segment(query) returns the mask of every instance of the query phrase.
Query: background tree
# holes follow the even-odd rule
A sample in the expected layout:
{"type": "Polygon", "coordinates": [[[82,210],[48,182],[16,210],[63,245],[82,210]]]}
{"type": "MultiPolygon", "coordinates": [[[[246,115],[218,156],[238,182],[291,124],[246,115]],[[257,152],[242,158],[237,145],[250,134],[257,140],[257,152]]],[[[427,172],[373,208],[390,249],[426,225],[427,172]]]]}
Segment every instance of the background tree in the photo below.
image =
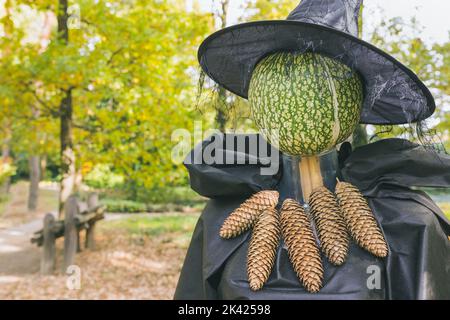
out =
{"type": "MultiPolygon", "coordinates": [[[[13,45],[14,41],[13,26],[13,22],[11,16],[12,12],[12,4],[10,0],[6,0],[4,6],[5,15],[2,19],[3,29],[3,37],[1,54],[2,60],[10,64],[13,59],[13,45]]],[[[4,165],[11,163],[11,136],[12,126],[11,119],[5,116],[1,124],[3,133],[3,140],[1,144],[1,160],[4,165]]],[[[0,191],[5,194],[9,192],[10,180],[9,176],[5,176],[0,187],[0,191]]],[[[3,98],[2,101],[5,106],[9,105],[12,100],[10,92],[5,92],[9,94],[3,98]]]]}
{"type": "MultiPolygon", "coordinates": [[[[223,87],[219,86],[217,90],[218,90],[217,95],[217,100],[215,104],[216,111],[216,115],[215,120],[218,128],[221,132],[225,132],[226,125],[229,119],[229,108],[227,100],[227,95],[226,91],[223,87]]],[[[229,4],[229,0],[217,0],[219,9],[215,11],[219,21],[219,29],[224,29],[227,25],[227,16],[229,4]]]]}
{"type": "Polygon", "coordinates": [[[296,0],[270,0],[266,1],[262,0],[249,0],[244,2],[243,7],[245,13],[241,19],[243,21],[273,20],[285,19],[292,10],[298,5],[300,1],[296,0]]]}
{"type": "MultiPolygon", "coordinates": [[[[19,17],[23,8],[32,12],[35,17],[53,12],[54,27],[45,50],[39,53],[38,44],[14,43],[14,57],[2,57],[2,78],[0,89],[3,93],[10,90],[9,95],[2,95],[1,115],[2,121],[12,121],[17,127],[15,133],[23,132],[18,119],[29,128],[34,124],[51,135],[55,123],[59,122],[61,190],[60,201],[62,208],[66,196],[73,187],[75,173],[88,164],[107,163],[117,172],[124,175],[131,191],[143,187],[149,189],[186,182],[186,174],[179,165],[174,165],[171,160],[171,132],[177,128],[190,128],[195,117],[194,98],[195,81],[189,69],[196,63],[195,54],[198,43],[212,30],[213,22],[209,14],[196,12],[185,12],[185,2],[180,0],[158,1],[95,2],[84,0],[76,2],[80,17],[69,17],[70,3],[66,1],[14,1],[14,7],[19,17]],[[70,19],[79,18],[75,28],[70,28],[70,19]],[[14,78],[6,77],[7,73],[14,74],[14,78]],[[14,104],[14,109],[9,107],[8,103],[14,104]]],[[[42,153],[36,146],[42,137],[33,139],[30,132],[16,148],[19,153],[33,148],[42,153]]],[[[17,23],[14,27],[15,32],[25,32],[17,23]]],[[[2,49],[8,43],[2,38],[2,49]]]]}
{"type": "Polygon", "coordinates": [[[377,46],[387,51],[414,71],[419,77],[425,83],[432,93],[436,101],[436,110],[434,115],[429,119],[417,124],[398,126],[382,126],[375,129],[378,137],[403,136],[413,140],[421,140],[426,144],[441,144],[442,141],[448,149],[449,145],[448,135],[450,126],[449,118],[450,106],[450,89],[448,83],[450,76],[450,70],[447,63],[450,61],[449,46],[450,41],[442,45],[437,43],[427,44],[421,38],[421,32],[422,28],[419,22],[413,17],[408,21],[404,21],[401,17],[396,17],[382,22],[374,31],[370,37],[370,41],[377,46]]]}

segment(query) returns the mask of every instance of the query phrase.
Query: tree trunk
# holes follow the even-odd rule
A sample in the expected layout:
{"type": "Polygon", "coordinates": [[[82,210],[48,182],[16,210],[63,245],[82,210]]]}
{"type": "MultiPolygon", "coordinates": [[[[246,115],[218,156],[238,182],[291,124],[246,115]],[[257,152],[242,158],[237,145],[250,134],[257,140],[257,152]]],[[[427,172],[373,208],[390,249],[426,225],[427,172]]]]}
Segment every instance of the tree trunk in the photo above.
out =
{"type": "MultiPolygon", "coordinates": [[[[59,216],[63,217],[63,210],[65,203],[73,190],[76,172],[75,167],[75,155],[73,147],[72,116],[73,111],[72,100],[72,89],[68,88],[65,92],[65,96],[61,101],[59,109],[60,115],[60,135],[61,175],[59,201],[59,216]]],[[[69,40],[68,17],[68,0],[59,0],[57,16],[58,26],[58,39],[63,43],[67,44],[69,40]]]]}
{"type": "Polygon", "coordinates": [[[59,216],[62,217],[64,205],[68,198],[73,192],[76,174],[75,161],[75,154],[73,149],[72,116],[72,105],[71,90],[69,90],[66,97],[62,101],[60,107],[61,116],[60,119],[60,125],[61,169],[60,194],[59,197],[59,216]]]}
{"type": "MultiPolygon", "coordinates": [[[[1,161],[4,163],[11,163],[10,149],[11,135],[10,123],[7,123],[7,126],[5,130],[6,134],[6,137],[3,142],[2,147],[1,161]]],[[[1,194],[5,194],[9,193],[10,185],[11,182],[10,177],[7,177],[3,183],[0,188],[0,192],[1,194]]]]}
{"type": "Polygon", "coordinates": [[[358,22],[358,37],[361,38],[362,38],[363,28],[363,13],[364,5],[365,4],[361,3],[360,8],[358,22]]]}
{"type": "MultiPolygon", "coordinates": [[[[46,154],[39,156],[39,149],[36,142],[36,146],[29,151],[29,165],[30,181],[28,199],[28,211],[36,211],[38,203],[39,191],[39,182],[44,178],[46,166],[46,154]]],[[[44,25],[40,37],[40,42],[41,46],[39,53],[45,52],[51,33],[51,21],[49,12],[45,12],[45,16],[44,25]]],[[[33,117],[33,120],[37,120],[40,115],[39,109],[32,105],[31,104],[31,109],[33,117]]],[[[38,125],[33,122],[32,126],[30,129],[39,133],[38,137],[42,134],[38,125]]],[[[38,80],[35,84],[37,88],[41,87],[42,83],[38,80]]]]}
{"type": "Polygon", "coordinates": [[[40,159],[40,181],[41,181],[45,179],[47,163],[47,155],[45,154],[41,154],[40,159]]]}
{"type": "MultiPolygon", "coordinates": [[[[14,29],[14,24],[12,18],[12,1],[6,0],[4,3],[4,15],[2,18],[3,34],[3,38],[6,45],[3,49],[2,56],[7,57],[12,53],[12,42],[7,40],[12,40],[13,33],[14,29]]],[[[11,147],[12,128],[12,124],[10,119],[6,118],[4,123],[1,123],[4,127],[5,138],[2,143],[1,150],[2,148],[1,161],[4,163],[12,163],[10,155],[11,147]]],[[[0,187],[0,194],[3,195],[9,193],[10,185],[11,181],[8,176],[0,187]]]]}
{"type": "Polygon", "coordinates": [[[35,155],[31,155],[29,158],[29,163],[30,181],[28,199],[28,211],[36,211],[37,207],[38,199],[39,188],[40,174],[40,161],[39,156],[35,155]]]}
{"type": "Polygon", "coordinates": [[[58,3],[57,20],[58,26],[57,27],[58,34],[57,36],[60,41],[61,39],[63,43],[67,44],[69,40],[68,17],[69,19],[68,8],[68,0],[59,0],[58,3]]]}
{"type": "MultiPolygon", "coordinates": [[[[38,202],[39,188],[39,183],[41,179],[41,175],[40,158],[36,149],[31,147],[29,154],[29,176],[30,180],[28,197],[28,211],[36,211],[38,202]]],[[[32,106],[31,108],[34,120],[39,117],[39,110],[32,106]]],[[[30,129],[37,132],[39,129],[34,123],[30,129]]]]}
{"type": "MultiPolygon", "coordinates": [[[[364,145],[368,143],[368,138],[366,129],[366,125],[362,124],[359,124],[356,128],[353,134],[353,146],[356,147],[364,145]]],[[[358,37],[362,39],[363,27],[363,11],[364,7],[363,3],[361,3],[358,22],[358,37]]]]}
{"type": "Polygon", "coordinates": [[[226,125],[228,121],[227,106],[226,97],[226,93],[224,88],[220,87],[218,91],[216,114],[215,120],[218,128],[220,132],[225,132],[226,125]]]}
{"type": "MultiPolygon", "coordinates": [[[[228,113],[228,108],[226,99],[227,97],[226,91],[223,87],[219,87],[216,105],[216,113],[215,120],[217,125],[220,132],[225,132],[226,125],[229,119],[228,113]]],[[[219,11],[218,16],[220,23],[220,28],[222,29],[226,27],[228,9],[229,5],[229,0],[220,0],[219,5],[220,3],[220,13],[219,11]]]]}
{"type": "Polygon", "coordinates": [[[75,256],[77,251],[78,237],[76,224],[75,219],[76,215],[79,213],[78,208],[78,201],[76,197],[72,194],[67,200],[65,207],[64,232],[64,265],[63,270],[65,273],[68,267],[74,264],[75,256]]]}
{"type": "Polygon", "coordinates": [[[82,172],[81,167],[79,168],[77,168],[76,171],[74,185],[73,189],[75,193],[76,192],[81,191],[82,181],[82,172]]]}

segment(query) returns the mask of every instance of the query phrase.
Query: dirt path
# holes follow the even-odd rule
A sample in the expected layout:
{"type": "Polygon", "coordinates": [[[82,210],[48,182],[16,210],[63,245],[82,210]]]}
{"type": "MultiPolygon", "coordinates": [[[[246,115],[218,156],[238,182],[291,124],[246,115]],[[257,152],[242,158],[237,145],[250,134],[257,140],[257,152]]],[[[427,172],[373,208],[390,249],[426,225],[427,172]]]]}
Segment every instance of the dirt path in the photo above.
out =
{"type": "Polygon", "coordinates": [[[2,277],[14,275],[28,274],[36,272],[39,270],[39,264],[40,250],[34,245],[30,244],[30,239],[34,231],[35,231],[42,227],[42,219],[37,219],[28,223],[15,227],[0,230],[0,284],[2,281],[2,277]]]}
{"type": "Polygon", "coordinates": [[[56,241],[56,268],[54,274],[44,276],[39,274],[41,249],[30,243],[30,239],[33,233],[42,227],[42,220],[45,213],[55,211],[57,200],[55,191],[41,190],[40,205],[37,213],[30,213],[26,208],[26,184],[20,183],[13,187],[10,201],[0,213],[0,300],[7,299],[168,299],[172,298],[190,238],[190,230],[186,231],[184,225],[174,225],[163,232],[158,232],[161,222],[156,222],[150,228],[146,218],[155,214],[107,214],[104,221],[99,225],[96,234],[97,249],[93,251],[83,249],[76,257],[76,263],[81,273],[81,288],[74,290],[67,287],[68,275],[62,271],[63,243],[61,238],[56,241]]]}
{"type": "Polygon", "coordinates": [[[43,187],[40,191],[40,200],[36,212],[29,212],[27,208],[26,197],[28,190],[28,183],[20,182],[12,186],[10,193],[10,199],[4,206],[3,212],[0,212],[0,284],[17,281],[24,275],[36,273],[39,269],[40,253],[40,249],[30,243],[30,238],[35,231],[42,227],[42,217],[48,212],[55,214],[57,199],[57,193],[56,189],[49,187],[43,187]]]}
{"type": "MultiPolygon", "coordinates": [[[[56,200],[56,189],[54,193],[46,188],[40,192],[46,194],[46,198],[40,200],[43,202],[35,213],[28,212],[26,206],[24,190],[28,187],[23,181],[18,184],[13,186],[11,192],[11,198],[5,207],[5,209],[0,219],[0,283],[16,281],[20,280],[20,277],[27,274],[33,274],[39,271],[41,249],[34,244],[31,244],[30,239],[34,232],[42,228],[43,218],[46,212],[50,212],[56,215],[55,208],[48,207],[54,205],[48,198],[53,196],[56,200]]],[[[129,217],[129,215],[114,214],[116,215],[107,215],[106,220],[111,220],[129,217]]]]}
{"type": "Polygon", "coordinates": [[[2,231],[0,235],[9,244],[3,246],[3,251],[0,255],[0,267],[4,272],[0,274],[0,300],[7,299],[172,299],[179,274],[189,241],[184,232],[172,232],[155,235],[149,235],[130,232],[127,227],[131,222],[125,222],[124,226],[116,224],[117,220],[136,220],[141,221],[144,217],[135,216],[131,217],[125,215],[118,217],[114,214],[107,216],[104,222],[100,224],[96,235],[97,247],[96,251],[84,250],[76,255],[76,264],[79,268],[81,277],[80,288],[74,290],[67,287],[68,275],[61,270],[62,262],[63,243],[61,238],[56,243],[57,258],[55,273],[51,275],[39,275],[39,249],[30,247],[28,243],[24,243],[19,239],[26,236],[35,230],[36,225],[32,222],[23,226],[2,231]]]}

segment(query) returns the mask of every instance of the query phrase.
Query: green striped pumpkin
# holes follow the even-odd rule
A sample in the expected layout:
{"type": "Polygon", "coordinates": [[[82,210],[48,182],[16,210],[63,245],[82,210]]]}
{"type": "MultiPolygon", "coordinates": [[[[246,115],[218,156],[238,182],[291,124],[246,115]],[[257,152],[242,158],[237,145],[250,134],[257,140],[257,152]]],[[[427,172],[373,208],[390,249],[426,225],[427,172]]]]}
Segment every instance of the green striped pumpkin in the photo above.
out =
{"type": "Polygon", "coordinates": [[[363,89],[360,77],[347,66],[331,58],[315,53],[305,53],[301,54],[286,52],[278,52],[266,57],[258,63],[253,72],[249,88],[249,100],[253,119],[263,135],[271,144],[278,147],[284,154],[306,156],[321,154],[329,150],[349,137],[358,123],[363,99],[363,89]]]}

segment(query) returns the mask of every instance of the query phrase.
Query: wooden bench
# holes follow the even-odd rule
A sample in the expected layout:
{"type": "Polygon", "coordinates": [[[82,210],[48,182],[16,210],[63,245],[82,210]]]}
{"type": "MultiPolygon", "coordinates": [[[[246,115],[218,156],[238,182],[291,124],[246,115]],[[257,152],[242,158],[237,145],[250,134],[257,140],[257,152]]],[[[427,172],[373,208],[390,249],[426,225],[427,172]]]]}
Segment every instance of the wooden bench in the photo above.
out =
{"type": "Polygon", "coordinates": [[[104,218],[105,206],[99,205],[97,193],[90,193],[86,204],[80,202],[75,195],[71,195],[66,202],[64,209],[64,220],[56,220],[52,214],[48,213],[44,218],[43,228],[35,232],[30,241],[38,246],[42,246],[42,253],[40,270],[42,274],[51,274],[55,270],[56,260],[56,255],[55,242],[57,238],[64,237],[64,263],[63,270],[66,270],[69,266],[74,264],[75,256],[77,252],[81,251],[80,238],[80,232],[86,229],[85,248],[95,250],[95,228],[96,222],[104,218]],[[84,207],[87,209],[79,209],[84,207]]]}

